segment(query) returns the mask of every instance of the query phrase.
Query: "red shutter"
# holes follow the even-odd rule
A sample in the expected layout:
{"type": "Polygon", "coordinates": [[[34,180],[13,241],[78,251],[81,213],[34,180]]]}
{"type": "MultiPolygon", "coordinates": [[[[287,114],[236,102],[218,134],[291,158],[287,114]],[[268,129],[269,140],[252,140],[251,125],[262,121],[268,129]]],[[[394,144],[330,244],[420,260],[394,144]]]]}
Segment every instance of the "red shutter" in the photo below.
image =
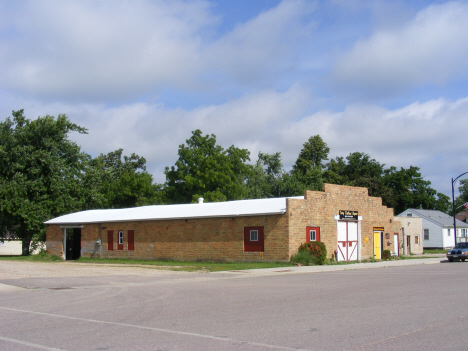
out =
{"type": "Polygon", "coordinates": [[[128,250],[134,250],[134,230],[128,230],[128,250]]]}
{"type": "Polygon", "coordinates": [[[111,230],[110,229],[107,233],[108,249],[108,251],[113,251],[113,231],[111,230]]]}
{"type": "Polygon", "coordinates": [[[244,251],[247,252],[264,252],[264,227],[262,226],[260,227],[244,227],[244,251]],[[258,231],[258,240],[256,241],[251,241],[250,238],[250,233],[253,229],[254,230],[258,231]]]}

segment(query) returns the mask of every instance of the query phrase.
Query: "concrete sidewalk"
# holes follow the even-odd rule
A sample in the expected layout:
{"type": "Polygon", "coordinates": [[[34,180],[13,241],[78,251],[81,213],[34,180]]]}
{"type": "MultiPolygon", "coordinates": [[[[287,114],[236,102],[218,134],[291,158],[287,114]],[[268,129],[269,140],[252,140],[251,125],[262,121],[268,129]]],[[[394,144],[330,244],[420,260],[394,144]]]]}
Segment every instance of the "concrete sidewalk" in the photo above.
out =
{"type": "Polygon", "coordinates": [[[218,272],[220,273],[241,274],[245,276],[269,276],[289,274],[299,274],[314,273],[338,271],[379,268],[389,267],[410,266],[429,264],[437,264],[449,261],[444,257],[436,257],[434,258],[408,259],[376,262],[370,263],[371,262],[337,265],[307,266],[298,266],[279,268],[274,268],[256,269],[237,271],[230,271],[218,272]]]}

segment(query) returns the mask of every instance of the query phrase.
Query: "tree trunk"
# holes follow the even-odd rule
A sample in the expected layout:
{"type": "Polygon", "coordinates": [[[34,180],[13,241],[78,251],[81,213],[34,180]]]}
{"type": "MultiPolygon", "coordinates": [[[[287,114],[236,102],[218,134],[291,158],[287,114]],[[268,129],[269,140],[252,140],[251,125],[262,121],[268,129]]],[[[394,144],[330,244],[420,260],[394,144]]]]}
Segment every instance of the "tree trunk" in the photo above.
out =
{"type": "Polygon", "coordinates": [[[22,256],[29,256],[30,252],[30,245],[31,239],[29,238],[23,238],[22,241],[22,256]]]}

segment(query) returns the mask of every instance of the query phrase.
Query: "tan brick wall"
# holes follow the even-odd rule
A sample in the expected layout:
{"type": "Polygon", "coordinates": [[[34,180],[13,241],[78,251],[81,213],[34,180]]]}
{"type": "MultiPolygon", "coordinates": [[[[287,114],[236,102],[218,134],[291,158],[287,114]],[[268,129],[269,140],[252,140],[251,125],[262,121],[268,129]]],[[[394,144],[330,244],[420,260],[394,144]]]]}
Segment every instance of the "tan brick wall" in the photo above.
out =
{"type": "Polygon", "coordinates": [[[56,225],[49,225],[46,229],[46,252],[49,254],[58,256],[63,257],[63,229],[56,225]]]}
{"type": "MultiPolygon", "coordinates": [[[[265,260],[272,261],[289,259],[288,243],[287,216],[283,215],[261,216],[176,220],[106,223],[99,225],[85,225],[82,229],[81,248],[81,256],[88,257],[120,257],[158,259],[187,260],[253,261],[258,260],[265,260]],[[244,252],[244,226],[264,226],[264,252],[244,252]],[[124,241],[123,250],[117,250],[118,230],[124,230],[124,241]],[[134,250],[128,251],[128,230],[134,230],[134,250]],[[107,234],[108,230],[113,230],[113,251],[108,251],[107,234]],[[97,246],[96,242],[99,238],[99,227],[102,246],[97,246]]],[[[50,254],[58,254],[62,249],[62,230],[56,225],[47,228],[51,244],[50,254]]]]}
{"type": "Polygon", "coordinates": [[[337,249],[337,225],[335,216],[339,214],[339,210],[349,210],[358,211],[359,216],[362,216],[361,229],[361,259],[366,259],[373,255],[373,227],[384,227],[384,232],[389,234],[390,239],[384,239],[383,249],[394,250],[393,233],[400,232],[399,223],[393,222],[393,209],[383,206],[381,198],[369,197],[367,188],[324,184],[323,191],[306,191],[305,199],[288,199],[288,211],[290,224],[289,229],[289,255],[295,254],[300,244],[305,242],[306,232],[306,226],[315,226],[321,228],[321,240],[326,245],[329,256],[337,249]],[[392,244],[388,245],[389,240],[392,244]]]}

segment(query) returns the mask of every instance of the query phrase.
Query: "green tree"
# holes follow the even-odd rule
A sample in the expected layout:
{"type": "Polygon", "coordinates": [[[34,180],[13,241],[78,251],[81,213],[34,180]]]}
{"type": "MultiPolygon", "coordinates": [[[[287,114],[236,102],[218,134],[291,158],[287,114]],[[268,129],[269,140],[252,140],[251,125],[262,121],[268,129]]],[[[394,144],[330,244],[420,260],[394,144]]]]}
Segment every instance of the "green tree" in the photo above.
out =
{"type": "Polygon", "coordinates": [[[45,239],[45,227],[42,223],[51,218],[81,209],[81,183],[86,155],[80,151],[80,147],[68,139],[69,132],[87,133],[86,129],[73,123],[63,114],[59,115],[56,119],[52,116],[40,117],[33,121],[26,118],[23,110],[12,112],[12,118],[8,118],[0,124],[0,228],[11,233],[22,240],[22,255],[29,255],[31,239],[45,239]]]}
{"type": "Polygon", "coordinates": [[[153,183],[153,178],[146,170],[146,162],[145,158],[139,156],[134,153],[130,156],[122,156],[123,149],[119,149],[105,155],[103,154],[88,162],[86,183],[87,197],[85,204],[86,208],[125,208],[159,203],[158,196],[161,186],[153,183]]]}
{"type": "Polygon", "coordinates": [[[295,164],[293,166],[293,171],[304,175],[310,170],[315,167],[322,169],[326,166],[322,163],[328,159],[328,154],[330,150],[326,143],[322,139],[320,135],[316,135],[309,138],[308,141],[303,144],[303,148],[299,154],[295,164]]]}
{"type": "Polygon", "coordinates": [[[186,140],[187,145],[181,144],[178,151],[179,157],[174,166],[165,168],[166,182],[164,191],[172,203],[185,203],[196,202],[197,198],[202,197],[207,201],[213,202],[220,201],[242,199],[248,194],[245,186],[245,182],[252,169],[246,162],[250,159],[248,150],[230,146],[227,150],[216,144],[216,138],[214,134],[203,136],[199,129],[192,132],[191,138],[186,140]]]}
{"type": "Polygon", "coordinates": [[[302,186],[296,187],[300,184],[295,184],[294,187],[312,190],[321,190],[323,181],[323,170],[325,167],[324,161],[328,159],[329,148],[319,135],[316,135],[309,138],[308,141],[303,144],[303,147],[292,169],[291,176],[287,179],[290,183],[292,181],[302,183],[302,186]]]}
{"type": "Polygon", "coordinates": [[[259,152],[257,162],[252,168],[250,173],[246,180],[247,194],[247,198],[266,198],[279,196],[282,177],[284,172],[282,168],[281,153],[270,154],[259,152]]]}
{"type": "Polygon", "coordinates": [[[383,175],[384,165],[371,158],[368,154],[360,152],[352,152],[346,158],[346,160],[341,157],[337,157],[334,161],[333,158],[327,165],[327,169],[325,172],[324,177],[326,182],[345,185],[352,185],[362,177],[371,178],[379,178],[383,175]]]}
{"type": "MultiPolygon", "coordinates": [[[[467,209],[462,205],[467,204],[468,200],[468,179],[461,179],[459,183],[460,183],[458,190],[459,190],[459,194],[455,199],[454,204],[455,202],[455,214],[467,209]]],[[[450,214],[452,214],[452,207],[450,207],[450,214]]]]}
{"type": "Polygon", "coordinates": [[[435,209],[447,213],[450,208],[450,199],[445,195],[437,192],[435,189],[431,188],[431,182],[424,180],[418,167],[411,166],[407,169],[401,167],[399,171],[395,167],[391,167],[385,171],[383,178],[384,184],[389,187],[394,191],[396,204],[394,208],[396,214],[403,212],[406,208],[414,208],[435,209]]]}

